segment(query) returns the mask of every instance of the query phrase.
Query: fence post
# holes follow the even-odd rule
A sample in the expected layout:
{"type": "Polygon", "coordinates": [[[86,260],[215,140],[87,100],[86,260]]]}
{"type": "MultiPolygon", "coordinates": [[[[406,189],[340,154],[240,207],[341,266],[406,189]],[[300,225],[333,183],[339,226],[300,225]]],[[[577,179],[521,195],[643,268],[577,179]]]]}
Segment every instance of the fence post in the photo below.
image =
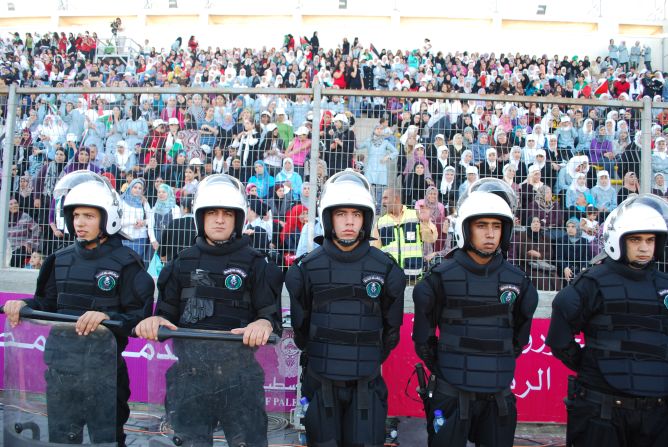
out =
{"type": "Polygon", "coordinates": [[[308,228],[307,233],[308,237],[307,244],[307,250],[310,252],[313,248],[313,241],[315,228],[317,189],[317,161],[319,158],[319,148],[320,140],[319,136],[320,128],[320,108],[322,97],[322,86],[316,77],[313,83],[313,108],[312,137],[310,157],[309,168],[310,185],[311,191],[308,204],[308,228]]]}
{"type": "Polygon", "coordinates": [[[651,137],[652,115],[651,99],[646,96],[643,99],[643,109],[641,115],[641,136],[642,140],[641,151],[641,159],[639,180],[641,193],[651,193],[652,178],[651,157],[651,137]]]}
{"type": "Polygon", "coordinates": [[[5,141],[2,160],[2,168],[3,166],[0,200],[0,268],[4,268],[8,266],[7,251],[8,239],[7,235],[8,225],[8,210],[12,176],[11,167],[13,163],[14,141],[14,137],[16,125],[16,108],[18,104],[15,84],[11,84],[9,88],[9,92],[7,104],[7,116],[5,132],[5,141]]]}

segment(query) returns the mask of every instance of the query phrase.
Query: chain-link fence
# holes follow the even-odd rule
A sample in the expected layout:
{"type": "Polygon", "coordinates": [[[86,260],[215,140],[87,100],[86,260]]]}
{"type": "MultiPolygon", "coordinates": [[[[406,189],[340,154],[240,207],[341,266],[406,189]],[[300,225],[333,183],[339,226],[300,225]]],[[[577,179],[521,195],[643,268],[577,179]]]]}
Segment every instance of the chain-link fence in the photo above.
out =
{"type": "Polygon", "coordinates": [[[411,276],[417,276],[444,257],[454,246],[453,234],[459,196],[477,178],[494,177],[507,182],[517,194],[516,222],[509,258],[523,268],[541,290],[558,290],[601,252],[602,224],[608,213],[630,194],[642,191],[666,196],[666,143],[662,136],[668,117],[663,104],[630,102],[388,91],[324,90],[317,86],[312,89],[68,89],[18,89],[0,98],[8,107],[4,134],[2,215],[7,226],[4,258],[11,267],[39,268],[41,259],[73,240],[65,229],[51,192],[56,181],[66,173],[84,168],[104,175],[122,196],[123,230],[131,239],[127,243],[143,257],[152,275],[193,241],[192,199],[201,180],[212,173],[229,173],[246,184],[249,209],[244,230],[254,246],[283,268],[313,247],[312,237],[321,233],[314,206],[323,183],[333,174],[349,167],[365,174],[378,204],[374,243],[393,254],[411,276]]]}

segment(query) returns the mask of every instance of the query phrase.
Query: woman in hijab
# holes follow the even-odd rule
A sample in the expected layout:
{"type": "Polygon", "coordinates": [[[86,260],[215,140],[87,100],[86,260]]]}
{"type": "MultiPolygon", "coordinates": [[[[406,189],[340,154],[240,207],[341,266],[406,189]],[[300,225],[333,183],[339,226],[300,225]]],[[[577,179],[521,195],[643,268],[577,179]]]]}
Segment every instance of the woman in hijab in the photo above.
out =
{"type": "Polygon", "coordinates": [[[624,175],[623,180],[622,187],[619,189],[617,197],[617,203],[620,204],[625,200],[632,194],[640,194],[640,189],[637,177],[635,172],[628,172],[624,175]]]}
{"type": "Polygon", "coordinates": [[[121,196],[121,208],[122,212],[121,229],[131,240],[123,240],[123,245],[127,246],[132,249],[140,255],[144,261],[145,265],[148,266],[150,261],[150,247],[148,241],[148,229],[147,222],[150,211],[148,202],[144,196],[144,181],[140,177],[131,181],[124,193],[121,196]]]}
{"type": "Polygon", "coordinates": [[[599,126],[596,133],[596,137],[592,141],[590,146],[589,157],[590,161],[594,164],[610,162],[610,157],[614,158],[612,141],[608,138],[607,131],[605,126],[599,126]]]}
{"type": "Polygon", "coordinates": [[[293,195],[294,190],[287,191],[283,184],[284,183],[277,182],[273,188],[274,194],[270,200],[269,198],[269,206],[272,212],[272,216],[282,222],[281,225],[285,224],[285,219],[288,212],[296,202],[293,195]]]}
{"type": "Polygon", "coordinates": [[[458,185],[456,183],[456,169],[452,166],[447,166],[444,170],[439,190],[441,202],[446,206],[448,210],[452,210],[456,206],[458,185]]]}
{"type": "Polygon", "coordinates": [[[274,177],[268,174],[265,170],[265,163],[261,160],[257,160],[254,164],[255,175],[251,176],[248,180],[248,183],[251,183],[257,185],[257,194],[260,199],[264,199],[270,197],[271,189],[274,185],[275,181],[274,177]]]}
{"type": "Polygon", "coordinates": [[[551,291],[556,290],[557,276],[557,267],[553,262],[552,243],[543,231],[541,219],[537,216],[532,216],[529,224],[524,232],[520,232],[514,245],[515,258],[518,260],[521,267],[529,276],[535,287],[539,290],[546,290],[551,291]]]}
{"type": "Polygon", "coordinates": [[[515,193],[519,195],[520,187],[516,180],[516,175],[517,169],[515,164],[509,162],[509,163],[505,164],[502,171],[503,173],[503,180],[512,188],[515,193]]]}
{"type": "Polygon", "coordinates": [[[158,250],[161,240],[162,232],[170,223],[173,220],[181,217],[180,207],[176,203],[176,199],[173,190],[169,185],[162,183],[158,189],[156,202],[148,217],[148,234],[153,250],[158,250]]]}
{"type": "Polygon", "coordinates": [[[657,173],[662,173],[667,176],[668,172],[668,150],[665,138],[661,137],[656,139],[655,147],[651,157],[652,173],[653,175],[657,173]]]}
{"type": "Polygon", "coordinates": [[[413,152],[407,156],[406,165],[403,171],[404,178],[405,177],[414,171],[414,167],[417,163],[421,163],[425,169],[425,176],[431,180],[431,174],[429,170],[429,163],[425,155],[425,150],[424,146],[419,142],[414,148],[413,152]]]}
{"type": "Polygon", "coordinates": [[[38,210],[34,207],[33,189],[32,180],[28,172],[26,172],[19,178],[19,187],[17,195],[16,193],[16,198],[19,204],[20,209],[30,215],[30,217],[36,220],[38,210]]]}
{"type": "Polygon", "coordinates": [[[593,197],[586,183],[586,178],[585,174],[580,172],[576,174],[566,193],[565,208],[577,217],[581,217],[584,213],[588,204],[595,204],[593,197]]]}
{"type": "Polygon", "coordinates": [[[456,178],[458,188],[466,179],[466,168],[473,165],[473,154],[471,150],[467,149],[462,152],[459,162],[456,166],[456,178]]]}
{"type": "Polygon", "coordinates": [[[461,133],[456,133],[453,137],[449,149],[450,156],[454,158],[452,159],[460,158],[463,150],[468,149],[464,145],[464,139],[461,133]]]}
{"type": "Polygon", "coordinates": [[[119,129],[127,145],[128,151],[133,151],[137,143],[143,143],[144,139],[148,134],[148,125],[146,121],[142,116],[140,107],[134,105],[130,107],[130,116],[120,123],[119,129]]]}
{"type": "Polygon", "coordinates": [[[288,157],[283,159],[283,169],[275,176],[275,181],[283,183],[287,189],[286,192],[291,191],[296,199],[300,197],[299,193],[301,190],[301,186],[303,182],[302,178],[294,169],[294,165],[292,159],[288,157]]]}
{"type": "Polygon", "coordinates": [[[588,155],[591,144],[594,139],[596,134],[595,135],[593,124],[593,120],[589,118],[585,119],[582,127],[578,131],[578,143],[575,149],[576,155],[588,155]]]}
{"type": "Polygon", "coordinates": [[[439,235],[434,243],[433,251],[437,252],[442,251],[445,247],[445,245],[447,234],[440,231],[447,216],[447,211],[444,205],[439,202],[439,192],[435,185],[429,185],[424,194],[424,198],[416,201],[415,206],[416,209],[426,208],[428,210],[431,222],[436,226],[439,235]]]}
{"type": "Polygon", "coordinates": [[[11,252],[10,267],[24,268],[33,250],[39,249],[41,243],[40,234],[40,226],[25,212],[21,211],[18,201],[14,198],[9,200],[9,209],[8,222],[6,236],[11,252]]]}
{"type": "Polygon", "coordinates": [[[414,163],[413,172],[406,175],[402,191],[402,203],[410,207],[414,207],[416,201],[422,198],[429,184],[425,173],[426,169],[424,164],[420,162],[414,163]]]}
{"type": "Polygon", "coordinates": [[[617,190],[611,185],[609,172],[605,170],[599,170],[597,173],[597,183],[591,190],[592,197],[597,205],[598,210],[601,214],[601,219],[604,221],[608,214],[617,207],[617,190]]]}
{"type": "Polygon", "coordinates": [[[234,155],[230,160],[230,164],[227,173],[231,176],[238,179],[243,183],[246,184],[250,175],[250,171],[249,167],[242,166],[241,157],[234,155]]]}
{"type": "Polygon", "coordinates": [[[665,177],[666,177],[663,173],[659,172],[654,175],[653,183],[652,188],[652,193],[659,196],[664,198],[664,199],[668,200],[668,185],[666,184],[665,177]]]}
{"type": "Polygon", "coordinates": [[[85,147],[80,147],[77,153],[77,160],[70,163],[63,169],[64,175],[79,170],[88,170],[100,174],[100,169],[96,166],[90,162],[90,152],[89,148],[85,147]]]}
{"type": "Polygon", "coordinates": [[[486,154],[485,159],[480,165],[479,170],[479,174],[482,179],[487,177],[499,179],[503,177],[502,169],[500,163],[498,162],[496,149],[492,147],[486,148],[486,154]]]}
{"type": "Polygon", "coordinates": [[[279,240],[282,245],[284,250],[290,252],[295,252],[297,248],[302,228],[308,220],[308,208],[300,204],[299,204],[292,207],[288,212],[285,219],[285,224],[280,233],[279,240]]]}

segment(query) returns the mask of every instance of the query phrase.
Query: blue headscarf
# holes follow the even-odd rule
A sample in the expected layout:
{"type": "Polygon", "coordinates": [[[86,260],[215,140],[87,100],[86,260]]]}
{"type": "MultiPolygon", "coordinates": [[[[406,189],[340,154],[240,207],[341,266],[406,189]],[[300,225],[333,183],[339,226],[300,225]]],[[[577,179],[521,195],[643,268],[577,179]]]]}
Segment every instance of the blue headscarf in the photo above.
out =
{"type": "Polygon", "coordinates": [[[163,191],[167,192],[168,196],[166,200],[161,200],[158,198],[153,209],[156,214],[163,216],[171,212],[172,209],[176,206],[176,202],[175,195],[172,188],[169,185],[162,183],[159,188],[159,191],[163,191]]]}
{"type": "Polygon", "coordinates": [[[133,196],[132,190],[136,183],[141,183],[143,189],[144,185],[144,181],[140,178],[137,178],[132,180],[128,187],[125,191],[121,196],[122,200],[132,207],[137,208],[142,208],[143,204],[142,197],[133,196]]]}

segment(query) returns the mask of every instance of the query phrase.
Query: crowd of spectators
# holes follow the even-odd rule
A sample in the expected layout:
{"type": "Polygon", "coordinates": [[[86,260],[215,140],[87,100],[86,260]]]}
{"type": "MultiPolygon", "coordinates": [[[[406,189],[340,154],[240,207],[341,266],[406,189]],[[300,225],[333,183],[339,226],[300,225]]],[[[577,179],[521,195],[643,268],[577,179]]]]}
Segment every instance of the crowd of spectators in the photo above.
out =
{"type": "MultiPolygon", "coordinates": [[[[281,266],[289,265],[300,251],[311,198],[332,174],[348,167],[363,172],[371,183],[380,216],[383,192],[389,189],[401,192],[393,195],[434,231],[424,242],[424,269],[451,250],[457,198],[478,178],[491,177],[505,180],[518,194],[517,228],[510,257],[522,266],[542,290],[555,290],[574,277],[601,249],[601,227],[606,215],[630,194],[639,192],[640,146],[639,110],[592,106],[568,106],[518,102],[516,97],[502,102],[392,98],[391,91],[451,92],[631,99],[648,96],[657,101],[668,96],[661,71],[653,72],[646,48],[628,61],[612,52],[604,57],[532,57],[525,55],[434,52],[429,42],[413,52],[363,48],[357,39],[330,50],[320,49],[316,33],[297,44],[291,35],[280,49],[202,49],[193,36],[184,48],[179,37],[169,50],[160,52],[148,47],[125,63],[116,58],[96,59],[77,41],[54,34],[35,38],[17,35],[0,43],[1,80],[29,86],[84,86],[309,87],[316,80],[331,88],[387,90],[388,97],[327,95],[320,104],[320,116],[313,116],[313,101],[309,95],[244,94],[182,94],[54,93],[22,96],[18,114],[14,142],[8,239],[13,267],[33,266],[68,240],[52,190],[60,176],[81,168],[102,174],[121,195],[124,233],[132,239],[127,242],[154,271],[191,241],[192,199],[203,176],[226,172],[244,183],[250,206],[244,231],[258,248],[281,266]],[[319,158],[311,159],[311,136],[319,132],[319,158]],[[370,133],[356,128],[357,122],[371,123],[370,133]],[[314,162],[316,177],[309,175],[314,162]]],[[[668,166],[664,129],[668,124],[668,112],[654,109],[652,133],[652,192],[666,197],[668,166]]]]}

